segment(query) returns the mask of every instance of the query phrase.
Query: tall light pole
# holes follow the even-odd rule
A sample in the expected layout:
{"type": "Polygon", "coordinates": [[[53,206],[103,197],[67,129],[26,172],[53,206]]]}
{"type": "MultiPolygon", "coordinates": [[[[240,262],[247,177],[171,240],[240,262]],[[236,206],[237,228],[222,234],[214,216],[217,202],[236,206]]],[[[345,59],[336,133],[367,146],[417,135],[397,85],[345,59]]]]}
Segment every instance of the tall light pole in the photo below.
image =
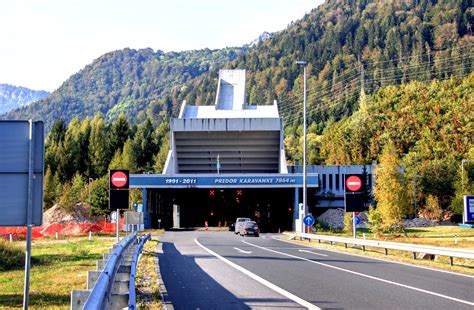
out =
{"type": "Polygon", "coordinates": [[[471,162],[471,160],[463,159],[462,160],[462,167],[461,165],[462,171],[462,193],[464,196],[464,164],[467,163],[471,162]]]}
{"type": "MultiPolygon", "coordinates": [[[[306,138],[307,122],[306,103],[307,99],[306,84],[307,86],[306,78],[307,62],[299,60],[295,62],[298,65],[303,65],[304,71],[304,90],[303,113],[303,203],[304,213],[306,216],[307,204],[307,182],[306,161],[306,138]]],[[[302,223],[303,223],[303,219],[300,219],[302,223]]],[[[301,231],[304,232],[304,230],[301,231]]],[[[303,226],[304,228],[304,223],[303,226]]]]}

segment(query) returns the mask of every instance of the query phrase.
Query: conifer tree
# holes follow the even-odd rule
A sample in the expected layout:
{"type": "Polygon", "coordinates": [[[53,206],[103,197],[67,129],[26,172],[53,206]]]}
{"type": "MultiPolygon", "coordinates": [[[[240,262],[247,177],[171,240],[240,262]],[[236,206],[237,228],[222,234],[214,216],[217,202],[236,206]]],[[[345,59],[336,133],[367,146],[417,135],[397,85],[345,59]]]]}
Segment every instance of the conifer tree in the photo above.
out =
{"type": "Polygon", "coordinates": [[[55,181],[56,181],[52,172],[51,171],[50,167],[46,167],[46,172],[44,176],[44,209],[47,209],[53,206],[55,202],[56,198],[56,189],[57,185],[55,181]]]}
{"type": "Polygon", "coordinates": [[[100,114],[96,114],[91,122],[91,131],[89,143],[89,158],[93,172],[93,177],[97,177],[104,176],[107,172],[108,165],[110,160],[109,155],[109,147],[107,136],[107,129],[104,120],[100,114]]]}

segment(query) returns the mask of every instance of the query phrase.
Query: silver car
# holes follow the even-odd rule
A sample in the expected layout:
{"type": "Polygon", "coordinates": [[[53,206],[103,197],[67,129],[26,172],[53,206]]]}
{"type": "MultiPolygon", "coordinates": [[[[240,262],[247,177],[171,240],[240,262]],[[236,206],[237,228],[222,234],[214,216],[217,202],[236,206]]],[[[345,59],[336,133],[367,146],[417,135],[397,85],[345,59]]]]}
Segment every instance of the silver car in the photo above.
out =
{"type": "Polygon", "coordinates": [[[238,234],[243,226],[244,223],[251,220],[250,218],[242,217],[241,218],[237,218],[235,224],[235,228],[234,233],[237,234],[238,234]]]}

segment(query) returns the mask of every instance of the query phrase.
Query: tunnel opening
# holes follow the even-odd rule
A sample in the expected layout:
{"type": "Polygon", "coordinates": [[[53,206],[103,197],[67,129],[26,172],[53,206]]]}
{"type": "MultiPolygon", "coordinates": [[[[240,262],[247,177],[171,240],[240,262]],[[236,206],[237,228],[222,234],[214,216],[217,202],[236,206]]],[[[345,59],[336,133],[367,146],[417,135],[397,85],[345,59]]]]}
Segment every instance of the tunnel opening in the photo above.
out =
{"type": "Polygon", "coordinates": [[[208,188],[202,189],[190,188],[185,189],[149,189],[147,200],[151,226],[155,228],[159,227],[167,229],[172,228],[176,225],[176,213],[179,213],[179,228],[203,227],[206,220],[210,227],[228,227],[238,217],[249,217],[258,223],[262,232],[276,232],[292,229],[294,198],[294,188],[208,188]]]}

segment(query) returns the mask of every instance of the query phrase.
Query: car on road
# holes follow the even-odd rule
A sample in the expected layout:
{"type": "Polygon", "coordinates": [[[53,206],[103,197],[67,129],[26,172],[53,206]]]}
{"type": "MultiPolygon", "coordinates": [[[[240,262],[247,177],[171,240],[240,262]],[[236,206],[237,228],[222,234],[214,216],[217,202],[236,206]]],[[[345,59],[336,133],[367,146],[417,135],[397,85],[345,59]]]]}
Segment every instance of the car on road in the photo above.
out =
{"type": "Polygon", "coordinates": [[[244,217],[240,217],[236,219],[235,224],[235,228],[234,233],[237,234],[240,232],[240,228],[242,227],[244,223],[252,220],[249,218],[244,217]]]}
{"type": "Polygon", "coordinates": [[[259,236],[260,230],[257,223],[254,221],[248,221],[244,222],[239,231],[239,234],[242,236],[249,235],[253,235],[257,237],[259,236]]]}
{"type": "Polygon", "coordinates": [[[231,223],[229,226],[229,231],[235,232],[235,223],[231,223]]]}

